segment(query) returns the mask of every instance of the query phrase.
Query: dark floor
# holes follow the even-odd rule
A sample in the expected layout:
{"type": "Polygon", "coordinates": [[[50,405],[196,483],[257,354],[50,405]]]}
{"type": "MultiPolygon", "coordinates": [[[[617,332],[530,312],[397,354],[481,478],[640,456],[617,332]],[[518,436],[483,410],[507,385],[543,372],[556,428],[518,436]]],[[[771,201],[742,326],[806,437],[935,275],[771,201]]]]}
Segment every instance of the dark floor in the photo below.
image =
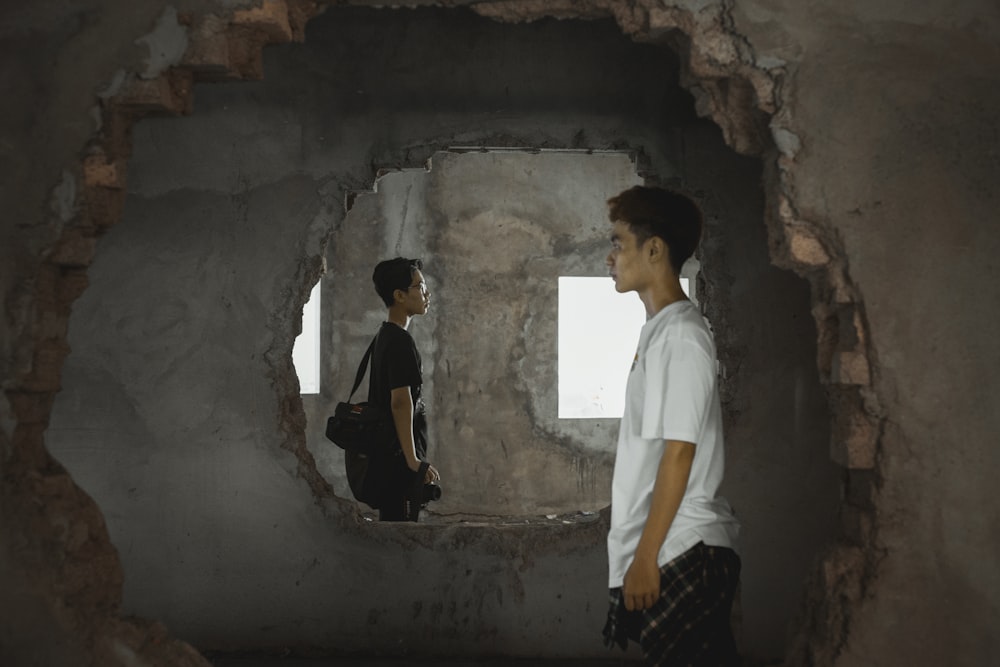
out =
{"type": "Polygon", "coordinates": [[[445,667],[635,667],[640,656],[637,651],[628,659],[595,660],[579,659],[556,660],[491,658],[478,660],[450,658],[322,658],[242,657],[208,657],[215,667],[406,667],[410,666],[427,667],[440,665],[445,667]]]}
{"type": "Polygon", "coordinates": [[[561,660],[521,659],[499,659],[495,658],[479,660],[440,658],[403,658],[389,659],[367,658],[333,658],[313,659],[272,657],[258,658],[218,658],[210,659],[214,667],[407,667],[411,666],[426,667],[441,665],[443,667],[635,667],[640,656],[636,654],[632,660],[583,660],[579,659],[561,660]]]}

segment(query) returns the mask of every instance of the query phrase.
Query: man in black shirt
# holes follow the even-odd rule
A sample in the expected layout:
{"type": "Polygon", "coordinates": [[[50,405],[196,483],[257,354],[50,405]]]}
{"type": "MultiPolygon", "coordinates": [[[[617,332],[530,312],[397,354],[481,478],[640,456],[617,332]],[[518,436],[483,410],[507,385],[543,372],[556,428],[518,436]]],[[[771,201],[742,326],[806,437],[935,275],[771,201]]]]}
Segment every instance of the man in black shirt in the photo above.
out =
{"type": "MultiPolygon", "coordinates": [[[[387,307],[387,316],[379,331],[372,357],[372,373],[369,388],[369,403],[391,412],[400,449],[376,462],[379,484],[379,518],[383,521],[417,521],[421,502],[411,499],[415,480],[427,451],[427,421],[421,396],[422,376],[421,358],[412,337],[407,330],[412,316],[426,314],[430,301],[430,292],[424,280],[421,260],[398,257],[378,263],[373,274],[375,289],[387,307]]],[[[437,483],[441,478],[434,466],[427,466],[422,483],[437,483]]]]}

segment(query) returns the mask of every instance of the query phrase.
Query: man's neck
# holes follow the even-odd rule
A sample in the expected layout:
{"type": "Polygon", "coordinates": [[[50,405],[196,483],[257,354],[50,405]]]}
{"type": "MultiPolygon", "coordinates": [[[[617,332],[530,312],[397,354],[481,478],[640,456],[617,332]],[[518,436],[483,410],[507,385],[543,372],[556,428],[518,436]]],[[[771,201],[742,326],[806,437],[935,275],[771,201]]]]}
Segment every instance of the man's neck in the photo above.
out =
{"type": "Polygon", "coordinates": [[[688,299],[680,285],[679,279],[672,275],[668,279],[654,284],[638,294],[646,309],[647,319],[652,317],[671,304],[688,299]]]}
{"type": "Polygon", "coordinates": [[[411,319],[409,315],[394,306],[388,309],[387,316],[387,321],[400,327],[405,330],[407,330],[411,319]]]}

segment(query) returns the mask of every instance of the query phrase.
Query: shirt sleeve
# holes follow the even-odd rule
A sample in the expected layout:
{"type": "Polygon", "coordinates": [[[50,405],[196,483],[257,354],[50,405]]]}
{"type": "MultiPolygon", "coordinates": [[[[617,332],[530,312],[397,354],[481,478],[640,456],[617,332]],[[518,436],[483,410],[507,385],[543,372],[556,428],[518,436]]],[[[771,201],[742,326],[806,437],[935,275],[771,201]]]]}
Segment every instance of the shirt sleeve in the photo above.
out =
{"type": "Polygon", "coordinates": [[[694,341],[683,339],[668,341],[647,351],[645,403],[642,414],[641,437],[645,439],[676,440],[697,444],[704,420],[709,409],[715,382],[715,365],[709,354],[694,341]]]}

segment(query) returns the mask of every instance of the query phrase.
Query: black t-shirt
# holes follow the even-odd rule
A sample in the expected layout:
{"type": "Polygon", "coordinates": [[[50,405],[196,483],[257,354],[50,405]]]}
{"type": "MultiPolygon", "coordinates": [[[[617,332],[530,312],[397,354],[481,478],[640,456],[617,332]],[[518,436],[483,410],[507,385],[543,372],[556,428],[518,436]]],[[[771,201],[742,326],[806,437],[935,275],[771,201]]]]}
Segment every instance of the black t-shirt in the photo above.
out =
{"type": "Polygon", "coordinates": [[[390,411],[392,389],[409,386],[414,406],[414,439],[418,458],[423,458],[426,453],[427,432],[421,392],[422,380],[422,361],[413,339],[407,331],[392,323],[384,322],[380,328],[372,355],[368,400],[370,404],[390,411]]]}

